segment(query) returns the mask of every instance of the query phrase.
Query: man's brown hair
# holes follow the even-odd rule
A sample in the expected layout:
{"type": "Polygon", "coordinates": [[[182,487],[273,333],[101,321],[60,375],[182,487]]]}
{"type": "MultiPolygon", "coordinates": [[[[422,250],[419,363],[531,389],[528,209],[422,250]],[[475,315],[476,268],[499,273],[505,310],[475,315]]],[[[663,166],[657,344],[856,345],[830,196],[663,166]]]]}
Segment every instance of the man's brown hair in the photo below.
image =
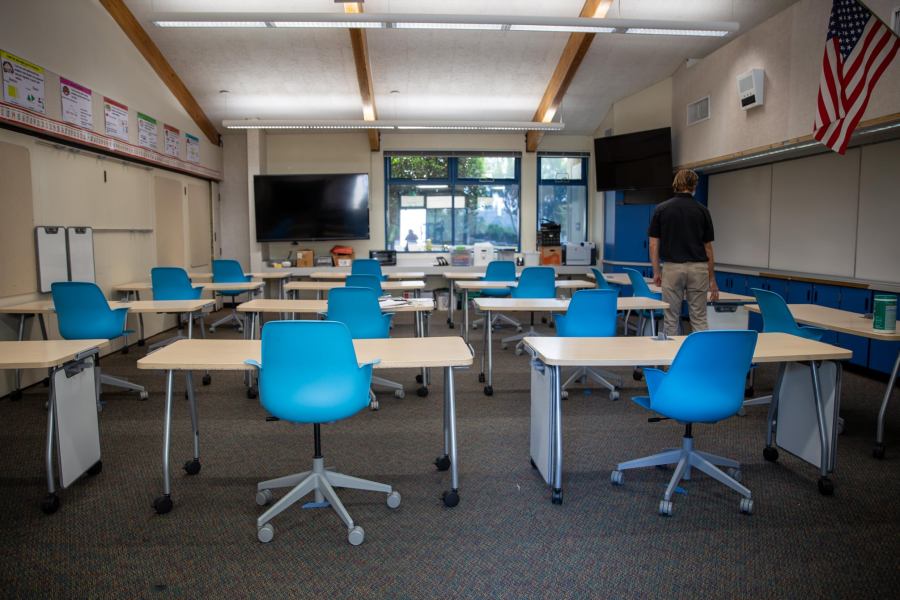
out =
{"type": "Polygon", "coordinates": [[[697,186],[698,180],[698,176],[693,170],[683,169],[677,172],[673,181],[672,187],[675,192],[693,192],[697,186]]]}

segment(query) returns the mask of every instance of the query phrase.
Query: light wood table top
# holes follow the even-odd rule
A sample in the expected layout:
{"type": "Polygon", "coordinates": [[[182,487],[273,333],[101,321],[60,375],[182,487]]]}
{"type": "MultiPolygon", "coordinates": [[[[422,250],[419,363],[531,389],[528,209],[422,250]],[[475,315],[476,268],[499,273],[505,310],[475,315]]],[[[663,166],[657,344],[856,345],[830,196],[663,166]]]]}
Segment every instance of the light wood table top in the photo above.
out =
{"type": "MultiPolygon", "coordinates": [[[[739,303],[756,302],[753,296],[742,295],[729,292],[720,291],[718,302],[739,303]]],[[[626,273],[603,273],[604,277],[609,284],[624,286],[630,286],[630,280],[626,273]]],[[[661,293],[661,288],[652,283],[652,278],[643,278],[648,284],[649,289],[653,292],[657,293],[661,293]]],[[[589,279],[595,279],[593,272],[588,274],[589,279]]]]}
{"type": "Polygon", "coordinates": [[[108,344],[108,340],[102,339],[91,339],[89,340],[57,340],[17,341],[0,341],[0,369],[18,369],[47,368],[59,366],[71,360],[80,354],[95,348],[102,348],[108,344]]]}
{"type": "Polygon", "coordinates": [[[44,314],[54,312],[54,308],[52,300],[37,300],[1,307],[0,308],[0,314],[44,314]]]}
{"type": "MultiPolygon", "coordinates": [[[[202,287],[204,292],[211,291],[237,290],[250,291],[259,289],[264,285],[264,281],[251,281],[249,282],[217,283],[208,282],[194,283],[193,288],[202,287]]],[[[112,289],[117,292],[133,292],[152,291],[152,282],[142,281],[144,282],[134,282],[116,285],[112,289]]]]}
{"type": "MultiPolygon", "coordinates": [[[[493,281],[471,280],[462,280],[455,283],[456,288],[462,290],[503,289],[501,288],[517,287],[518,281],[493,281]]],[[[555,283],[557,289],[584,289],[597,287],[594,282],[582,280],[566,280],[558,279],[555,283]]]]}
{"type": "MultiPolygon", "coordinates": [[[[255,299],[238,305],[238,312],[259,313],[326,313],[328,308],[328,300],[310,300],[306,299],[294,300],[264,299],[255,299]]],[[[429,312],[434,310],[434,301],[430,298],[404,300],[402,304],[388,304],[380,301],[381,309],[386,312],[429,312]]]]}
{"type": "Polygon", "coordinates": [[[273,270],[275,271],[253,272],[249,274],[255,279],[268,280],[272,280],[287,279],[291,277],[290,271],[284,270],[273,270]]]}
{"type": "MultiPolygon", "coordinates": [[[[389,280],[422,280],[426,277],[426,273],[421,271],[407,271],[403,272],[397,271],[395,272],[384,272],[389,280]]],[[[351,273],[348,271],[320,271],[309,274],[310,279],[327,280],[344,280],[351,273]]]]}
{"type": "MultiPolygon", "coordinates": [[[[214,305],[214,301],[210,299],[198,299],[194,300],[148,301],[108,301],[110,309],[128,308],[129,312],[140,313],[182,313],[195,312],[214,305]]],[[[48,314],[56,312],[53,300],[39,300],[6,307],[0,307],[0,314],[48,314]]]]}
{"type": "MultiPolygon", "coordinates": [[[[800,323],[835,331],[877,340],[892,341],[900,341],[900,330],[896,329],[893,332],[873,329],[873,318],[866,318],[863,314],[811,304],[789,304],[788,307],[795,320],[800,323]]],[[[746,305],[748,310],[757,313],[761,312],[757,304],[746,305]]]]}
{"type": "MultiPolygon", "coordinates": [[[[298,281],[290,282],[285,284],[285,290],[325,291],[339,287],[344,287],[345,283],[342,281],[298,281]]],[[[422,280],[404,280],[400,281],[384,281],[380,283],[383,290],[394,291],[408,291],[424,289],[426,283],[422,280]]]]}
{"type": "MultiPolygon", "coordinates": [[[[566,312],[570,299],[526,299],[504,298],[475,298],[474,302],[478,309],[485,311],[524,312],[566,312]]],[[[664,309],[669,305],[663,301],[640,297],[623,297],[617,299],[617,311],[638,310],[647,310],[664,309]]]]}
{"type": "MultiPolygon", "coordinates": [[[[554,366],[640,366],[671,365],[686,336],[679,336],[660,341],[649,336],[589,338],[526,337],[524,342],[535,351],[537,357],[546,364],[554,366]]],[[[824,343],[781,333],[760,333],[753,357],[753,363],[772,363],[814,360],[848,360],[852,355],[851,351],[824,343]]]]}
{"type": "Polygon", "coordinates": [[[444,273],[443,272],[443,277],[448,280],[477,280],[482,278],[487,274],[484,272],[454,271],[449,271],[444,273]]]}
{"type": "MultiPolygon", "coordinates": [[[[473,358],[469,348],[461,337],[429,337],[425,338],[398,338],[353,340],[358,362],[365,363],[380,359],[375,369],[467,366],[472,364],[473,358]]],[[[138,360],[137,365],[139,369],[150,370],[250,370],[255,368],[244,363],[246,359],[261,360],[261,342],[257,340],[222,340],[184,339],[159,349],[138,360]]]]}

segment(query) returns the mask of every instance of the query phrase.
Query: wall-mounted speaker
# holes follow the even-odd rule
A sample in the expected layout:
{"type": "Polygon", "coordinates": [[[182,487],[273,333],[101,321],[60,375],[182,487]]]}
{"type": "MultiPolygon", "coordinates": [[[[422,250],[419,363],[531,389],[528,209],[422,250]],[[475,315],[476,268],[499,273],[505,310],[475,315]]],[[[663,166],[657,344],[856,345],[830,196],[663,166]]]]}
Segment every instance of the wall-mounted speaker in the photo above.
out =
{"type": "Polygon", "coordinates": [[[764,69],[752,69],[737,77],[738,93],[739,98],[742,109],[747,110],[751,108],[763,105],[764,101],[764,69]]]}

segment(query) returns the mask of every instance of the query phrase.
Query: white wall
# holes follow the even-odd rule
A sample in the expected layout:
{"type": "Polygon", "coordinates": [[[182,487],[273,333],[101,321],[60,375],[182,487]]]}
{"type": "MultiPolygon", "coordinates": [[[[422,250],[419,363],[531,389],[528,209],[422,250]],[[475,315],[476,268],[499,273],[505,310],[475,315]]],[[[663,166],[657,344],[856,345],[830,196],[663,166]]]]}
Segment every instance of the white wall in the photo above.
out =
{"type": "Polygon", "coordinates": [[[604,135],[607,129],[612,129],[613,136],[657,128],[670,127],[672,122],[672,78],[667,78],[632,95],[615,102],[595,133],[596,138],[604,135]]]}

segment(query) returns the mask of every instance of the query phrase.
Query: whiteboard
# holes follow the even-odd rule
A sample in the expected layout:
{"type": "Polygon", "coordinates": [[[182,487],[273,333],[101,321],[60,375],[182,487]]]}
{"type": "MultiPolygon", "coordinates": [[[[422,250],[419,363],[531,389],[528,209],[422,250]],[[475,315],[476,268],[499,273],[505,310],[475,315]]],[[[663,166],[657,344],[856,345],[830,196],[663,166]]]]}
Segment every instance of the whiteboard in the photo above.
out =
{"type": "Polygon", "coordinates": [[[93,239],[93,230],[89,227],[81,227],[69,226],[66,230],[68,253],[69,272],[71,281],[80,281],[95,282],[95,273],[93,239]]]}
{"type": "Polygon", "coordinates": [[[716,260],[721,263],[742,266],[768,268],[769,261],[772,173],[772,164],[709,176],[708,205],[713,222],[715,236],[714,249],[716,260]]]}
{"type": "Polygon", "coordinates": [[[50,292],[52,283],[60,281],[68,281],[69,277],[65,228],[61,226],[37,226],[35,230],[35,242],[38,258],[38,275],[40,286],[40,291],[46,293],[50,292]]]}
{"type": "Polygon", "coordinates": [[[870,280],[900,283],[900,237],[897,232],[900,221],[900,147],[900,140],[863,146],[859,190],[859,216],[856,259],[856,277],[870,280]]]}

